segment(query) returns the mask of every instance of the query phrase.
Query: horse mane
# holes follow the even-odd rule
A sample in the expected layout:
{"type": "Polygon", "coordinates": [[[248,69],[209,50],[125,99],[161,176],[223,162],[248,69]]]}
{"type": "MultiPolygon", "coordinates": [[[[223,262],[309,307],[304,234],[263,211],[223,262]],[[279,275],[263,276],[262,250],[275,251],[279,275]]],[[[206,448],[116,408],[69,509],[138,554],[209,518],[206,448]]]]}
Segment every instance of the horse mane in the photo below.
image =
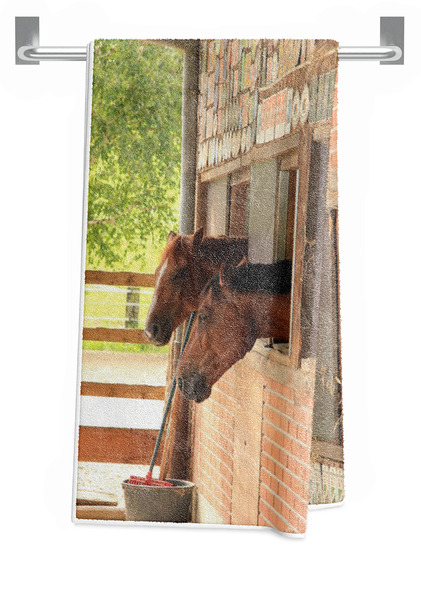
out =
{"type": "Polygon", "coordinates": [[[211,297],[215,299],[215,300],[219,300],[222,296],[222,292],[219,280],[219,274],[217,274],[208,281],[206,285],[203,289],[201,295],[201,299],[205,298],[209,291],[211,292],[211,297]]]}
{"type": "MultiPolygon", "coordinates": [[[[276,263],[270,264],[246,264],[235,268],[231,270],[227,279],[227,285],[229,289],[237,291],[241,293],[262,293],[274,295],[279,294],[286,294],[291,291],[292,271],[292,260],[283,260],[276,263]]],[[[203,291],[202,298],[211,290],[212,296],[216,299],[220,298],[221,294],[219,275],[215,275],[207,284],[203,291]]]]}
{"type": "Polygon", "coordinates": [[[198,249],[198,256],[208,262],[213,266],[218,266],[223,262],[233,264],[240,262],[242,258],[247,256],[248,248],[248,239],[245,237],[237,237],[220,236],[216,237],[204,237],[198,249]]]}
{"type": "Polygon", "coordinates": [[[228,287],[239,292],[251,292],[273,294],[285,294],[291,292],[292,270],[292,260],[283,260],[276,263],[270,264],[252,264],[248,263],[232,270],[231,275],[228,279],[228,287]]]}

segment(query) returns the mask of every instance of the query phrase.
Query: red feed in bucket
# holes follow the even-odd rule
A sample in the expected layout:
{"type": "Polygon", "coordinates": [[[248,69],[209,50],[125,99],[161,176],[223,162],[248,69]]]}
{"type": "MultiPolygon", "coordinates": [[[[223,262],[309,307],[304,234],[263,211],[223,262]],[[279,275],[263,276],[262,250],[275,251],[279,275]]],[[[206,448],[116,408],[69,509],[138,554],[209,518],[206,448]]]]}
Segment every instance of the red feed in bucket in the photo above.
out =
{"type": "Polygon", "coordinates": [[[128,483],[135,485],[143,485],[159,487],[173,487],[173,483],[166,481],[153,479],[147,476],[146,477],[130,476],[128,483]]]}

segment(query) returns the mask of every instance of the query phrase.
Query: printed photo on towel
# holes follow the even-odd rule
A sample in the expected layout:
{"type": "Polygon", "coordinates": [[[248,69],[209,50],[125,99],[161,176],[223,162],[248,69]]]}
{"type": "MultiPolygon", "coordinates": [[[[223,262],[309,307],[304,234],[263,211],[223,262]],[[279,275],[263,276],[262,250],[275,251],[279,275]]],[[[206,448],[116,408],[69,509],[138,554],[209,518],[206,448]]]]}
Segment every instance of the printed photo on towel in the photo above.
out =
{"type": "Polygon", "coordinates": [[[85,263],[75,501],[75,520],[261,525],[292,534],[305,533],[308,505],[339,503],[344,497],[338,253],[337,180],[337,43],[330,40],[98,40],[91,44],[87,170],[85,263]]]}

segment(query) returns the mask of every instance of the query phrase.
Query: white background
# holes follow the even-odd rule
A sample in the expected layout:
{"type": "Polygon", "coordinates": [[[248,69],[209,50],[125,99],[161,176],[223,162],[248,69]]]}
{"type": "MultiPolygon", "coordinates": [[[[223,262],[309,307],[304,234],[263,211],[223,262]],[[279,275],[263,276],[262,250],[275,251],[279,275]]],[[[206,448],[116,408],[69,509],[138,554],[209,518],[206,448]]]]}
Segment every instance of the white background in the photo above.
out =
{"type": "Polygon", "coordinates": [[[1,109],[1,334],[2,358],[1,403],[1,536],[5,551],[5,598],[97,598],[140,597],[153,592],[156,598],[356,598],[419,598],[420,406],[420,371],[419,266],[420,244],[420,14],[416,0],[402,2],[300,0],[293,2],[234,2],[211,0],[206,8],[192,2],[104,0],[100,2],[36,1],[3,1],[0,9],[1,109]],[[72,475],[78,339],[85,68],[83,63],[53,63],[30,67],[14,65],[14,15],[41,16],[41,45],[84,45],[93,38],[198,37],[301,37],[335,38],[344,46],[379,45],[379,15],[406,16],[406,66],[381,66],[376,63],[341,63],[339,75],[340,246],[341,258],[344,402],[346,447],[346,500],[343,507],[309,513],[307,537],[296,541],[267,530],[196,529],[77,524],[71,522],[72,475]]]}

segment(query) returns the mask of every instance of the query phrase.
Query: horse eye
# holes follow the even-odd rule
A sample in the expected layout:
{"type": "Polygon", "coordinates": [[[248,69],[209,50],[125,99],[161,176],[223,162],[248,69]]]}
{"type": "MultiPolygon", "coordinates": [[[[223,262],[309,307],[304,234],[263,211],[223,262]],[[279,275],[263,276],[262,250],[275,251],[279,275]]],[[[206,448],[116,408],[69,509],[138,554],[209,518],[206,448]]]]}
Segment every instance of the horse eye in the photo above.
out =
{"type": "Polygon", "coordinates": [[[183,279],[187,276],[188,272],[189,271],[185,268],[177,272],[172,276],[172,281],[176,282],[183,279]]]}

